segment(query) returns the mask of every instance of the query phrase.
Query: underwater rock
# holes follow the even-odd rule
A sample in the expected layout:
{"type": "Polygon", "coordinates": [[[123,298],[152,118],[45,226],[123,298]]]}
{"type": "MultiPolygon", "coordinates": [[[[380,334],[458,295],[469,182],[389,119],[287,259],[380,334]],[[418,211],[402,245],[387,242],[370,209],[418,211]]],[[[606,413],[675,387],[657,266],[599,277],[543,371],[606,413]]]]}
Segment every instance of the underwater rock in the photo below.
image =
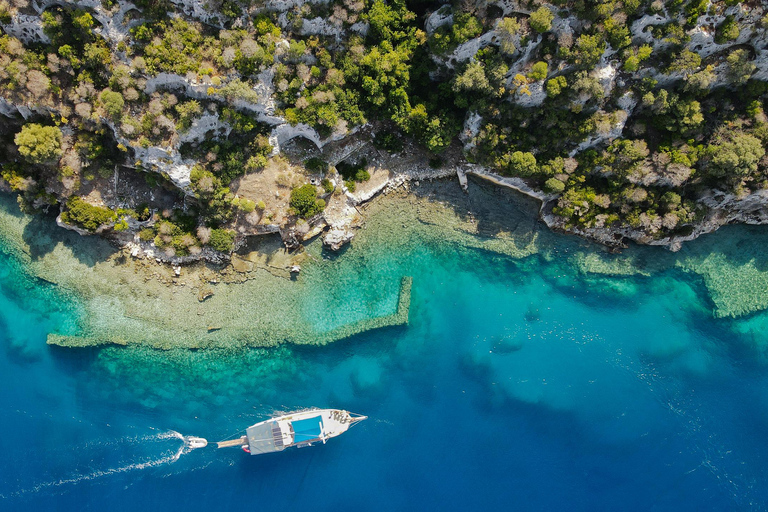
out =
{"type": "Polygon", "coordinates": [[[203,288],[199,291],[198,296],[198,300],[199,302],[203,302],[214,295],[214,291],[210,288],[203,288]]]}
{"type": "Polygon", "coordinates": [[[323,245],[333,251],[338,251],[343,246],[351,241],[354,237],[354,232],[347,228],[334,227],[326,234],[323,240],[323,245]]]}

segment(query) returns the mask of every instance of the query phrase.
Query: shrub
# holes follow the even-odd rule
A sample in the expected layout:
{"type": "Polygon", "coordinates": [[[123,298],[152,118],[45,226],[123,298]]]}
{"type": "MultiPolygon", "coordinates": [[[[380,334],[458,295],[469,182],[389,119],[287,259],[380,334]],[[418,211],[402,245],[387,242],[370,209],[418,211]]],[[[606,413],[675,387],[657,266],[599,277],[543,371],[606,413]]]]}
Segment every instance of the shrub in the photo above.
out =
{"type": "Polygon", "coordinates": [[[328,163],[321,159],[316,157],[312,157],[304,161],[304,164],[307,169],[308,170],[314,173],[324,174],[328,169],[328,163]]]}
{"type": "Polygon", "coordinates": [[[565,189],[565,184],[561,181],[556,178],[550,178],[545,182],[544,187],[545,191],[550,193],[557,194],[562,193],[565,189]]]}
{"type": "Polygon", "coordinates": [[[24,158],[33,163],[40,163],[58,158],[62,153],[62,135],[61,131],[58,127],[44,126],[35,123],[31,123],[23,126],[20,132],[15,136],[14,141],[16,144],[19,152],[24,158]]]}
{"type": "Polygon", "coordinates": [[[355,164],[351,164],[346,162],[340,162],[336,167],[340,175],[347,181],[351,181],[362,182],[370,179],[370,174],[366,171],[367,159],[363,158],[361,161],[355,164]]]}
{"type": "Polygon", "coordinates": [[[531,28],[540,33],[546,32],[550,30],[554,16],[552,12],[545,6],[541,6],[539,9],[531,13],[529,21],[531,28]]]}
{"type": "Polygon", "coordinates": [[[233,231],[222,229],[211,229],[210,236],[207,245],[213,249],[222,252],[231,252],[234,247],[234,242],[235,234],[233,231]]]}
{"type": "Polygon", "coordinates": [[[391,153],[399,153],[403,148],[403,143],[398,136],[391,132],[384,132],[376,135],[373,142],[374,146],[378,149],[382,149],[391,153]]]}
{"type": "Polygon", "coordinates": [[[529,152],[516,151],[503,157],[503,164],[509,174],[516,176],[526,177],[534,175],[538,172],[537,162],[535,156],[529,152]]]}
{"type": "Polygon", "coordinates": [[[562,93],[567,86],[567,79],[563,76],[558,76],[547,81],[545,85],[547,95],[553,97],[558,95],[562,93]]]}
{"type": "Polygon", "coordinates": [[[78,226],[89,231],[94,231],[101,226],[115,221],[117,216],[115,212],[109,209],[92,205],[86,202],[81,198],[73,195],[67,202],[67,210],[61,213],[62,222],[78,226]]]}
{"type": "Polygon", "coordinates": [[[292,189],[289,205],[300,217],[311,217],[323,211],[326,203],[321,199],[317,199],[316,189],[311,183],[292,189]]]}
{"type": "Polygon", "coordinates": [[[529,74],[528,73],[528,78],[534,82],[542,80],[547,77],[548,69],[548,63],[541,61],[534,64],[529,74]]]}
{"type": "Polygon", "coordinates": [[[141,230],[140,230],[138,234],[141,241],[143,241],[147,242],[153,240],[155,236],[154,230],[151,228],[145,228],[141,230]]]}
{"type": "Polygon", "coordinates": [[[734,16],[730,15],[717,27],[715,39],[716,43],[723,44],[738,38],[740,34],[740,30],[734,16]]]}
{"type": "Polygon", "coordinates": [[[112,119],[117,119],[121,116],[124,105],[124,97],[118,92],[107,89],[100,94],[99,98],[106,111],[112,119]]]}

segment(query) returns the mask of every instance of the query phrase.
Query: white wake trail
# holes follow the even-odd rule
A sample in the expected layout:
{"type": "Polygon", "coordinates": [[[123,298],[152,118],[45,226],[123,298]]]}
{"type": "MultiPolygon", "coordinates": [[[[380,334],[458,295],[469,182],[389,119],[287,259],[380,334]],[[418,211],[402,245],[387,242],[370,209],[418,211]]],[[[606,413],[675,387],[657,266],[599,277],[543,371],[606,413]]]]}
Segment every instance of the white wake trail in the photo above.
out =
{"type": "Polygon", "coordinates": [[[126,441],[131,444],[142,442],[153,442],[171,439],[178,439],[183,443],[174,453],[158,458],[154,458],[103,470],[95,470],[86,474],[81,474],[67,478],[41,483],[33,487],[6,494],[0,494],[0,498],[17,497],[50,489],[94,480],[105,477],[174,463],[184,454],[189,452],[184,443],[184,436],[174,430],[157,434],[131,438],[122,439],[118,442],[107,444],[118,444],[126,441]]]}

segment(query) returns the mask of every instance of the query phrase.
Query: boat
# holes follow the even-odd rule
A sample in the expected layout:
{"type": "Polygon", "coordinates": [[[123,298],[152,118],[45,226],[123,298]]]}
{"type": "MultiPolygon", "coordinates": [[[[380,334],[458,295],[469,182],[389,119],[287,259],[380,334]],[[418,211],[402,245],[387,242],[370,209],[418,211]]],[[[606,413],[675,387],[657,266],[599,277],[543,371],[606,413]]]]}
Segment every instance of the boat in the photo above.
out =
{"type": "Polygon", "coordinates": [[[217,443],[218,448],[239,447],[248,454],[255,455],[278,452],[290,447],[302,447],[311,446],[316,443],[322,443],[345,432],[353,425],[368,417],[343,410],[333,409],[311,409],[275,417],[255,424],[247,428],[244,435],[236,439],[217,443]]]}
{"type": "Polygon", "coordinates": [[[206,439],[200,437],[190,436],[184,436],[183,439],[184,439],[185,447],[190,450],[206,447],[208,443],[206,439]]]}

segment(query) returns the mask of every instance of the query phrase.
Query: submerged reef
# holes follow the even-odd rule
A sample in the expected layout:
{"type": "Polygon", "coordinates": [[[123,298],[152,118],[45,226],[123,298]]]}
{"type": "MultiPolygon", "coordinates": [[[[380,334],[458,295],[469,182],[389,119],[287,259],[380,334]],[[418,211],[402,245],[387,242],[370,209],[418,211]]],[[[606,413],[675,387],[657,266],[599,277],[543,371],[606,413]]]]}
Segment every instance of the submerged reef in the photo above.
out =
{"type": "MultiPolygon", "coordinates": [[[[126,249],[118,250],[104,241],[88,240],[57,227],[51,219],[19,215],[11,198],[4,195],[0,204],[0,232],[6,252],[19,262],[28,274],[56,285],[57,294],[70,304],[68,328],[49,333],[49,343],[65,346],[138,345],[162,349],[181,348],[209,348],[234,349],[281,344],[324,344],[371,329],[407,324],[412,293],[419,294],[419,280],[430,272],[431,261],[450,261],[459,268],[506,277],[512,286],[531,272],[543,276],[557,288],[589,299],[590,294],[608,294],[630,307],[638,287],[666,273],[688,279],[707,298],[712,310],[701,312],[711,317],[737,317],[768,308],[768,296],[763,285],[768,279],[761,252],[766,236],[757,227],[730,227],[727,234],[709,236],[687,245],[679,254],[636,245],[617,255],[577,237],[553,233],[529,214],[539,206],[526,196],[470,178],[467,194],[453,181],[426,182],[390,192],[361,211],[366,225],[354,244],[340,255],[326,250],[320,241],[308,244],[301,273],[291,277],[272,274],[264,262],[240,270],[203,263],[183,267],[178,275],[172,269],[131,258],[126,249]]],[[[529,316],[535,320],[535,306],[529,316]]]]}

